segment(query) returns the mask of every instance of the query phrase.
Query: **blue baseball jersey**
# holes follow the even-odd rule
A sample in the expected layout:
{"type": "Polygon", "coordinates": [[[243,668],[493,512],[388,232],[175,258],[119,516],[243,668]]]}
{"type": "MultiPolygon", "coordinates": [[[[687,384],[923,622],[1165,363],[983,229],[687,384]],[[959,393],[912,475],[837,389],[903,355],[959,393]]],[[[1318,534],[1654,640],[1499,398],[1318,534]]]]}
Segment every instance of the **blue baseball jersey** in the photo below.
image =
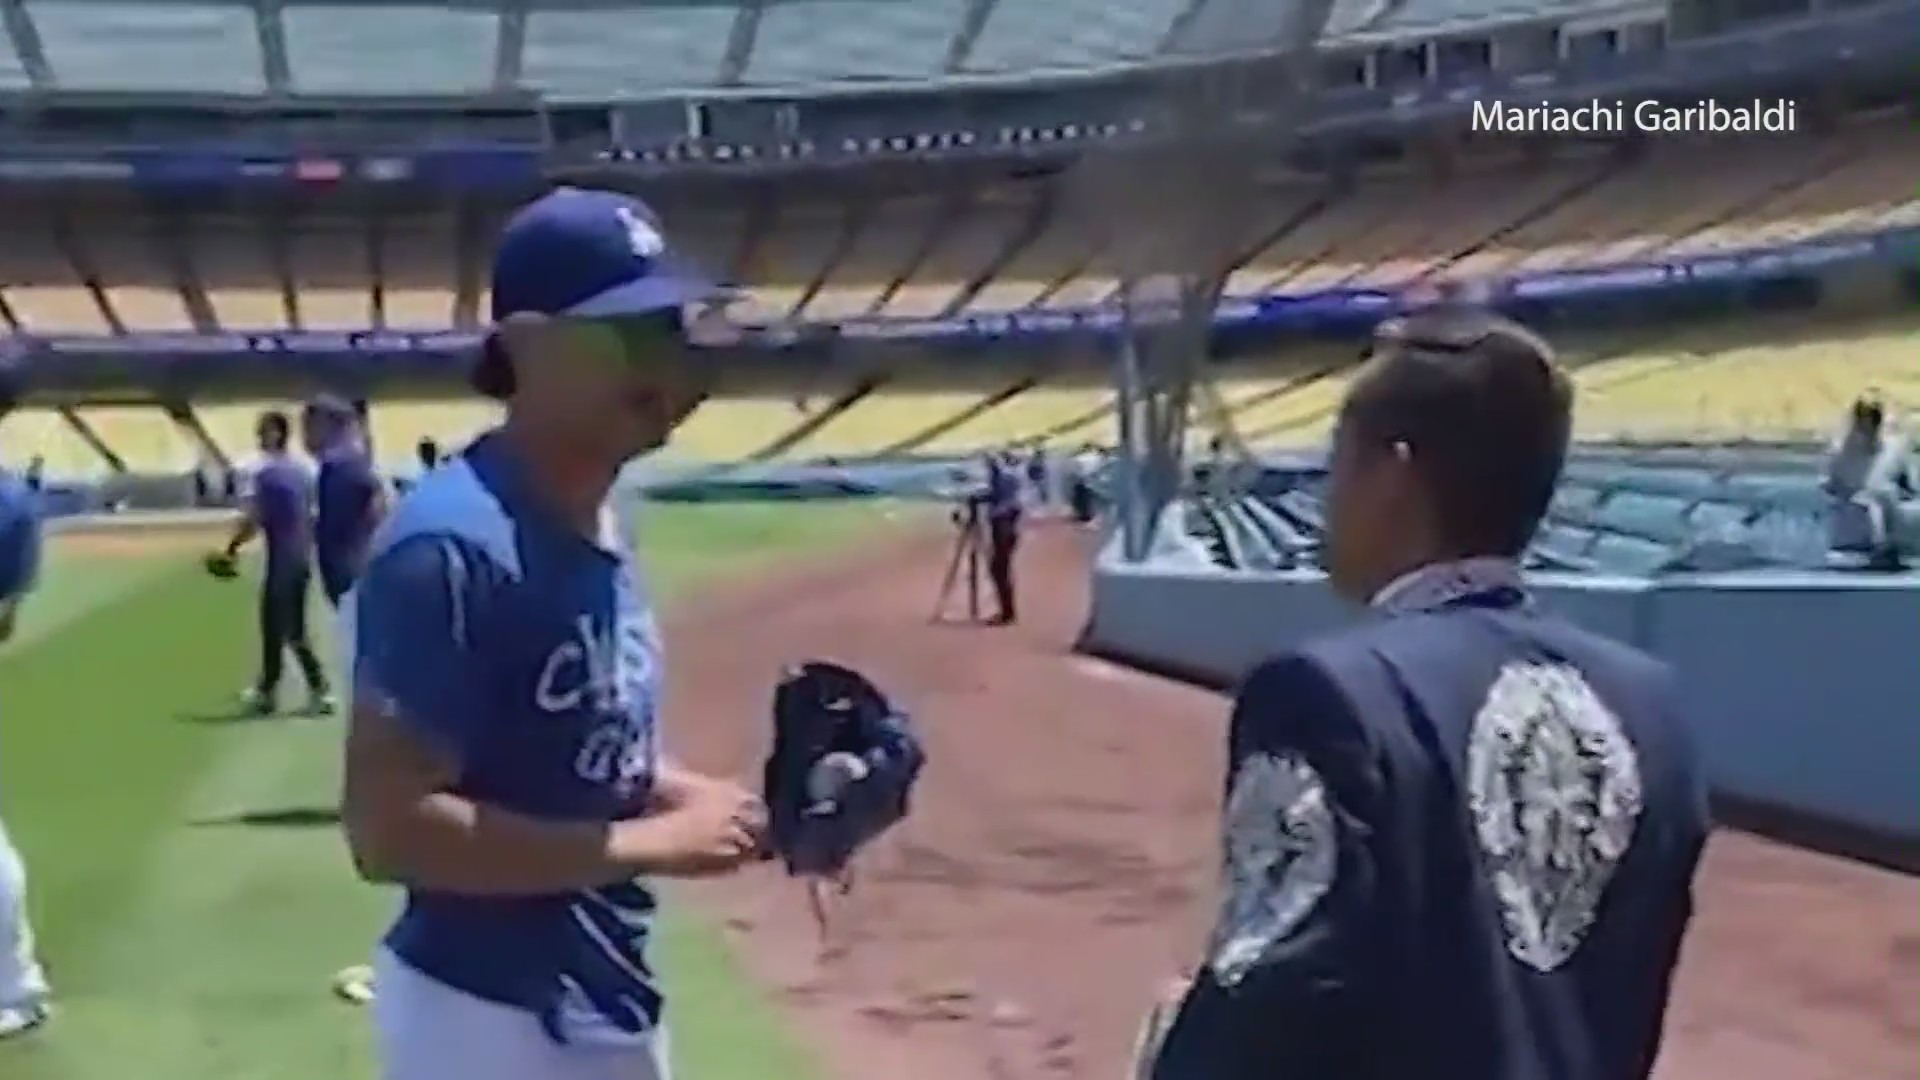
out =
{"type": "Polygon", "coordinates": [[[380,493],[380,482],[363,447],[351,442],[321,454],[315,482],[314,546],[324,577],[344,581],[358,567],[370,541],[374,523],[373,510],[380,493]]]}
{"type": "Polygon", "coordinates": [[[252,478],[251,505],[266,547],[268,575],[307,567],[311,561],[313,542],[313,477],[305,466],[287,453],[265,455],[252,478]]]}
{"type": "MultiPolygon", "coordinates": [[[[456,794],[553,821],[607,822],[635,815],[647,800],[659,755],[660,642],[649,601],[628,552],[610,524],[598,543],[578,533],[533,499],[519,463],[497,435],[488,435],[419,482],[375,535],[368,563],[344,608],[356,695],[375,695],[401,719],[459,761],[456,794]]],[[[621,880],[578,893],[489,899],[414,889],[385,942],[405,963],[466,994],[535,1012],[558,1041],[617,1045],[645,1039],[659,1023],[664,1004],[645,956],[656,900],[643,881],[621,880]]]]}
{"type": "Polygon", "coordinates": [[[0,469],[0,604],[15,603],[30,591],[37,577],[41,558],[41,528],[36,495],[26,482],[9,472],[0,469]]]}

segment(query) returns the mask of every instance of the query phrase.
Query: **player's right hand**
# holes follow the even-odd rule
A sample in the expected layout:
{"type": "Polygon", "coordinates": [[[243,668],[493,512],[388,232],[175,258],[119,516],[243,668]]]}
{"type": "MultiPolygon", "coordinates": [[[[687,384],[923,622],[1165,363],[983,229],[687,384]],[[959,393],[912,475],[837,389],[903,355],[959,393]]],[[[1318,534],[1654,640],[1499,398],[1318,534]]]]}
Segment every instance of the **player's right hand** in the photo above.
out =
{"type": "Polygon", "coordinates": [[[766,846],[767,813],[764,803],[749,791],[729,782],[702,786],[697,796],[668,811],[621,823],[619,827],[630,831],[646,873],[665,876],[696,877],[720,874],[763,859],[766,846]]]}

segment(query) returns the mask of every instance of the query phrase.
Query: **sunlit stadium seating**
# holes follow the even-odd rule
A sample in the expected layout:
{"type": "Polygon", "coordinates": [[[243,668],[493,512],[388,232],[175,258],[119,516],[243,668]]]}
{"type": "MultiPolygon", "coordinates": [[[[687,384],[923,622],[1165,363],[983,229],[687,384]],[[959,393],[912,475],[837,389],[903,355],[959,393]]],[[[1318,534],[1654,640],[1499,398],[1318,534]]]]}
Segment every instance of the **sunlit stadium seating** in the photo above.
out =
{"type": "Polygon", "coordinates": [[[102,211],[82,210],[72,216],[66,245],[78,268],[100,284],[102,297],[120,326],[131,332],[188,332],[196,328],[187,308],[179,280],[162,256],[162,241],[150,222],[122,210],[102,211]]]}
{"type": "Polygon", "coordinates": [[[310,218],[297,220],[289,230],[290,260],[297,287],[295,299],[302,330],[355,330],[374,326],[371,264],[368,243],[370,229],[368,222],[341,218],[310,218]]]}
{"type": "MultiPolygon", "coordinates": [[[[1065,436],[1088,427],[1090,418],[1109,415],[1113,394],[1109,387],[1091,383],[1069,384],[1042,384],[1030,387],[949,428],[922,443],[916,450],[930,454],[964,454],[983,449],[1038,441],[1058,445],[1065,441],[1065,436]]],[[[1089,437],[1084,435],[1072,442],[1084,441],[1089,437]]]]}
{"type": "Polygon", "coordinates": [[[849,457],[874,454],[895,448],[909,452],[937,428],[978,406],[991,390],[986,388],[958,389],[885,386],[870,393],[796,444],[789,456],[813,457],[824,456],[849,457]]]}
{"type": "Polygon", "coordinates": [[[765,451],[811,419],[832,395],[728,395],[708,399],[676,430],[670,443],[660,452],[663,457],[712,462],[739,462],[765,451]]]}
{"type": "Polygon", "coordinates": [[[856,232],[820,290],[802,310],[807,318],[827,320],[865,315],[888,286],[911,272],[919,246],[940,217],[933,200],[892,200],[867,209],[860,218],[856,232]]]}
{"type": "Polygon", "coordinates": [[[998,269],[966,306],[986,310],[1008,310],[1025,305],[1022,298],[1035,289],[1030,271],[1034,244],[1016,248],[1025,225],[1022,211],[999,208],[977,212],[964,222],[941,231],[936,241],[880,313],[895,316],[925,317],[946,314],[966,301],[960,290],[998,269]]]}
{"type": "Polygon", "coordinates": [[[0,295],[22,330],[45,334],[104,334],[113,331],[96,294],[90,290],[54,231],[51,222],[39,215],[11,215],[0,235],[0,295]]]}
{"type": "Polygon", "coordinates": [[[89,406],[78,410],[77,415],[132,472],[179,474],[189,471],[195,466],[198,455],[191,437],[158,406],[89,406]]]}
{"type": "Polygon", "coordinates": [[[1796,337],[1790,324],[1781,326],[1779,340],[1716,345],[1710,332],[1702,331],[1670,346],[1647,348],[1626,356],[1576,368],[1578,432],[1586,437],[1703,435],[1728,438],[1800,435],[1820,438],[1832,434],[1847,403],[1867,387],[1877,386],[1904,408],[1920,408],[1920,378],[1916,377],[1915,349],[1920,347],[1920,328],[1902,320],[1842,331],[1814,329],[1796,337]]]}
{"type": "Polygon", "coordinates": [[[284,276],[276,270],[275,246],[262,222],[244,217],[198,217],[185,226],[185,253],[219,327],[228,330],[260,330],[287,327],[289,318],[284,276]]]}
{"type": "Polygon", "coordinates": [[[376,457],[383,467],[405,470],[414,468],[416,447],[422,438],[431,438],[447,452],[456,450],[499,418],[499,406],[487,401],[467,400],[445,402],[378,400],[368,403],[368,422],[376,457]]]}
{"type": "Polygon", "coordinates": [[[10,413],[0,420],[0,462],[15,470],[22,469],[38,456],[43,462],[45,474],[49,479],[97,479],[112,472],[109,463],[58,413],[52,409],[24,408],[10,413]]]}
{"type": "Polygon", "coordinates": [[[800,303],[815,278],[828,269],[828,263],[847,228],[845,213],[837,206],[797,209],[790,215],[783,215],[772,227],[760,233],[745,253],[745,262],[735,277],[751,284],[752,300],[773,317],[783,318],[800,303]]]}
{"type": "Polygon", "coordinates": [[[442,330],[454,324],[459,241],[455,217],[450,214],[398,216],[383,220],[377,233],[378,247],[380,309],[385,326],[404,329],[442,330]]]}

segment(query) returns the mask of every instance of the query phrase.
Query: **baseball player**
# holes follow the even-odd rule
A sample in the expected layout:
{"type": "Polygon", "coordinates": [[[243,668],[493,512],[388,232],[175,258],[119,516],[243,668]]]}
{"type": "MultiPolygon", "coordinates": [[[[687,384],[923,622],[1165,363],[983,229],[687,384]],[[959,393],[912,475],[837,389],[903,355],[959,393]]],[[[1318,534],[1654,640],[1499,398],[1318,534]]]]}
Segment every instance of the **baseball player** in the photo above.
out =
{"type": "Polygon", "coordinates": [[[243,693],[243,706],[251,713],[264,716],[276,712],[285,652],[292,651],[309,691],[309,713],[330,714],[334,707],[325,673],[308,637],[307,612],[313,561],[313,476],[289,451],[291,425],[285,413],[272,409],[261,414],[255,429],[260,456],[239,523],[219,558],[230,565],[242,547],[258,535],[264,539],[267,554],[259,602],[260,669],[255,685],[243,693]]]}
{"type": "Polygon", "coordinates": [[[649,208],[620,194],[562,188],[522,208],[504,228],[491,280],[494,326],[473,376],[477,390],[505,402],[505,421],[422,479],[384,524],[342,612],[354,673],[342,812],[355,863],[368,880],[404,885],[408,900],[375,959],[377,1042],[386,1080],[663,1080],[668,1074],[666,999],[647,952],[656,903],[646,878],[721,874],[763,859],[766,807],[739,785],[678,769],[661,752],[658,718],[662,657],[649,596],[606,503],[617,472],[628,459],[659,447],[703,399],[706,378],[685,312],[716,297],[715,289],[674,267],[649,208]]]}
{"type": "MultiPolygon", "coordinates": [[[[0,1041],[40,1027],[51,1016],[48,981],[36,958],[26,910],[24,865],[0,820],[0,1041]]],[[[35,494],[23,479],[0,470],[0,642],[12,637],[20,604],[37,579],[41,545],[40,526],[35,494]]],[[[0,373],[0,417],[12,408],[15,394],[6,373],[0,373]]]]}
{"type": "Polygon", "coordinates": [[[1373,609],[1362,626],[1294,648],[1256,667],[1233,703],[1223,835],[1226,892],[1207,958],[1176,1008],[1146,1033],[1138,1075],[1156,1080],[1393,1080],[1438,1074],[1489,1080],[1644,1080],[1652,1073],[1708,824],[1702,769],[1680,718],[1672,671],[1658,661],[1537,609],[1516,563],[1546,511],[1567,451],[1572,392],[1545,344],[1527,330],[1483,312],[1458,309],[1389,322],[1352,386],[1338,421],[1330,467],[1327,569],[1336,589],[1373,609]]]}
{"type": "Polygon", "coordinates": [[[386,512],[386,492],[372,465],[356,410],[345,401],[324,395],[309,401],[302,411],[302,438],[306,451],[316,460],[314,524],[314,546],[322,591],[330,605],[337,607],[361,568],[372,533],[386,512]]]}

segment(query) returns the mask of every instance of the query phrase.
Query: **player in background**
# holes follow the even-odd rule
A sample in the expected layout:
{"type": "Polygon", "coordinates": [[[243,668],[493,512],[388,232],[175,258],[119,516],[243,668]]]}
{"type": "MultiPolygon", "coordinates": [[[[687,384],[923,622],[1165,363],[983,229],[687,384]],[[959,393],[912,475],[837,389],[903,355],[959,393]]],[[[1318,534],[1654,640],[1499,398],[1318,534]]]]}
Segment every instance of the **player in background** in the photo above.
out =
{"type": "Polygon", "coordinates": [[[314,481],[310,471],[289,452],[290,422],[284,413],[272,410],[263,413],[256,424],[256,440],[261,455],[243,503],[242,515],[223,553],[227,559],[236,558],[241,548],[257,536],[264,538],[266,557],[259,601],[260,668],[256,684],[242,695],[245,709],[258,716],[276,712],[285,652],[292,651],[309,691],[309,711],[316,714],[332,713],[334,707],[324,670],[308,636],[307,611],[312,574],[314,481]]]}
{"type": "Polygon", "coordinates": [[[314,544],[321,586],[328,603],[336,608],[361,570],[372,536],[387,509],[387,496],[372,464],[357,412],[346,402],[323,394],[309,402],[302,411],[302,442],[317,464],[315,483],[314,544]]]}
{"type": "MultiPolygon", "coordinates": [[[[24,864],[0,819],[0,1041],[40,1027],[51,1015],[49,983],[36,957],[26,907],[26,881],[24,864]]],[[[12,638],[21,603],[36,581],[40,560],[41,534],[37,498],[24,480],[0,469],[0,642],[12,638]]],[[[0,372],[0,417],[12,409],[16,395],[9,373],[0,372]]]]}
{"type": "Polygon", "coordinates": [[[625,195],[563,188],[521,209],[507,225],[496,254],[491,293],[495,325],[473,376],[477,390],[505,402],[505,422],[423,478],[392,512],[342,613],[355,664],[341,812],[356,865],[367,880],[403,885],[408,900],[375,959],[377,1045],[387,1080],[665,1080],[669,1062],[662,987],[647,956],[656,901],[644,878],[721,874],[762,859],[765,807],[739,785],[678,769],[661,752],[658,722],[662,657],[649,597],[607,503],[621,465],[660,446],[703,399],[712,361],[701,357],[686,310],[716,292],[673,268],[649,210],[625,195]]]}

